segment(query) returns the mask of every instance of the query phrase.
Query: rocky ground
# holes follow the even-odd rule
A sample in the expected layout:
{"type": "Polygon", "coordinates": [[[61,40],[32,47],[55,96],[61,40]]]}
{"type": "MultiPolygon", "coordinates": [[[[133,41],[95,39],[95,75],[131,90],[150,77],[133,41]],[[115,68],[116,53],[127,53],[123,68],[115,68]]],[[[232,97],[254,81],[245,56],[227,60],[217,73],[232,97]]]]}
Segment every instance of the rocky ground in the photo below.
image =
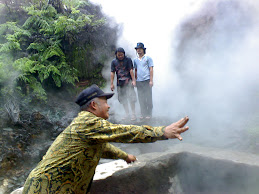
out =
{"type": "Polygon", "coordinates": [[[41,159],[52,142],[56,137],[72,120],[76,115],[79,110],[71,97],[65,98],[63,97],[64,93],[57,93],[54,95],[50,95],[47,103],[39,102],[30,102],[25,105],[18,102],[14,103],[19,104],[19,108],[14,109],[12,105],[12,113],[16,112],[17,118],[15,119],[15,114],[10,115],[10,109],[1,109],[0,140],[1,145],[0,166],[0,193],[8,193],[15,188],[20,187],[26,179],[32,167],[34,167],[41,159]]]}
{"type": "Polygon", "coordinates": [[[103,175],[108,175],[105,177],[97,176],[92,186],[91,192],[96,194],[100,193],[119,193],[128,194],[137,193],[150,194],[163,193],[167,194],[171,193],[175,194],[194,193],[231,193],[236,194],[251,193],[257,193],[259,188],[258,184],[259,178],[259,159],[258,155],[225,149],[221,149],[210,147],[203,147],[192,144],[180,143],[163,152],[155,152],[151,154],[140,155],[137,163],[125,167],[119,162],[115,162],[104,165],[97,171],[101,171],[103,175]],[[110,167],[107,171],[105,166],[110,167]]]}
{"type": "MultiPolygon", "coordinates": [[[[19,117],[14,123],[6,111],[0,112],[1,116],[0,133],[1,152],[0,157],[0,193],[8,194],[15,189],[21,187],[24,183],[30,171],[41,159],[53,141],[61,131],[63,131],[70,123],[80,110],[74,102],[73,96],[64,100],[64,94],[58,93],[49,97],[50,100],[45,104],[35,103],[28,106],[20,106],[19,117]]],[[[145,157],[149,158],[154,156],[153,152],[158,152],[162,153],[167,151],[171,146],[180,144],[181,142],[177,140],[166,141],[149,144],[124,144],[116,143],[115,145],[127,152],[141,158],[141,154],[148,153],[145,157]]],[[[159,117],[154,117],[150,120],[143,120],[137,119],[136,121],[126,120],[121,121],[120,117],[111,114],[110,121],[114,123],[133,124],[140,125],[147,124],[152,126],[167,125],[171,123],[171,119],[159,117]]],[[[190,133],[186,133],[184,136],[184,141],[188,142],[194,140],[190,133]]],[[[234,141],[238,141],[239,148],[241,146],[246,147],[246,144],[242,143],[239,139],[234,139],[231,143],[230,139],[228,143],[237,145],[234,141]]],[[[110,160],[101,160],[100,165],[112,161],[110,160]]],[[[227,145],[220,145],[223,147],[227,145]]]]}

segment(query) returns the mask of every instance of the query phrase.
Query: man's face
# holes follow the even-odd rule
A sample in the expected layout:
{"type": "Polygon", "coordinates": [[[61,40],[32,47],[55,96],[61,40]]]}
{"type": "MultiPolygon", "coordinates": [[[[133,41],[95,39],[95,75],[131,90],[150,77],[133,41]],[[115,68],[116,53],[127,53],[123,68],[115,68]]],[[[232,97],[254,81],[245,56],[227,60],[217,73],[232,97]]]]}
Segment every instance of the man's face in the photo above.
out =
{"type": "Polygon", "coordinates": [[[100,117],[104,119],[108,119],[109,117],[109,111],[110,107],[107,103],[107,101],[106,97],[99,97],[98,99],[96,112],[96,116],[100,117]]]}
{"type": "Polygon", "coordinates": [[[144,50],[141,48],[137,48],[136,50],[138,54],[139,55],[143,55],[144,54],[144,50]]]}
{"type": "Polygon", "coordinates": [[[124,53],[122,52],[118,52],[117,51],[116,56],[118,59],[119,60],[123,60],[124,58],[124,53]]]}

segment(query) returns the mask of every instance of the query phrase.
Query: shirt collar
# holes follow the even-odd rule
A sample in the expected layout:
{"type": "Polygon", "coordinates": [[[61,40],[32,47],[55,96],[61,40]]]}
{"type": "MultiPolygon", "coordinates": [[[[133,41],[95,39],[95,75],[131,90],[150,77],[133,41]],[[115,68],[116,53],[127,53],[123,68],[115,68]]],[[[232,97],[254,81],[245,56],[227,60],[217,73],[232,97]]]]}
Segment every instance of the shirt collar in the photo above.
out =
{"type": "Polygon", "coordinates": [[[88,111],[82,111],[78,113],[80,114],[78,115],[82,116],[82,115],[90,117],[95,117],[97,116],[92,113],[88,111]]]}
{"type": "Polygon", "coordinates": [[[144,54],[142,58],[138,57],[138,58],[141,62],[145,57],[147,55],[144,54]]]}

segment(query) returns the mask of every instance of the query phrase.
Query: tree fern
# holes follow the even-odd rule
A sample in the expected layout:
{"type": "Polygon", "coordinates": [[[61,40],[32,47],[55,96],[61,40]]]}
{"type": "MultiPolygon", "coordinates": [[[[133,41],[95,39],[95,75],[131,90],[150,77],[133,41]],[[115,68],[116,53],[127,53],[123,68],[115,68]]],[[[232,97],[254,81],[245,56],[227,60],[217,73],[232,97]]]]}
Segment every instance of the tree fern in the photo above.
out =
{"type": "MultiPolygon", "coordinates": [[[[56,87],[61,87],[63,83],[73,84],[79,80],[78,76],[83,74],[88,69],[87,65],[91,64],[90,68],[97,69],[96,74],[101,71],[99,66],[95,68],[91,62],[90,51],[96,47],[91,44],[96,40],[93,35],[107,21],[93,14],[89,15],[81,13],[82,7],[91,6],[88,0],[63,0],[62,2],[66,7],[67,13],[59,12],[51,5],[46,1],[41,1],[33,0],[31,4],[25,3],[23,7],[27,14],[26,18],[22,24],[21,20],[17,22],[9,21],[0,25],[0,54],[8,56],[10,60],[8,64],[16,71],[15,81],[21,85],[26,86],[26,91],[29,86],[29,94],[42,99],[46,99],[46,93],[44,89],[45,82],[53,82],[56,87]],[[84,41],[80,41],[83,36],[84,41]],[[85,69],[82,72],[80,68],[85,69]]],[[[0,67],[6,67],[4,59],[0,57],[0,67]]],[[[108,47],[101,42],[95,42],[98,46],[103,45],[108,47]]],[[[3,79],[0,78],[0,84],[3,79]]],[[[0,76],[4,73],[0,72],[0,76]]]]}

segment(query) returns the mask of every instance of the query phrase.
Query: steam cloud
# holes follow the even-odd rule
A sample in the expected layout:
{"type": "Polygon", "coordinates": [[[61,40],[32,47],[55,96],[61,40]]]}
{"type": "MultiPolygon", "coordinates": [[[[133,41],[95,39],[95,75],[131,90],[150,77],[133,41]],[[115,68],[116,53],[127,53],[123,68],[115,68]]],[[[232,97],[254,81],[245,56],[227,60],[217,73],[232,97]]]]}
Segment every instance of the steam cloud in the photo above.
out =
{"type": "MultiPolygon", "coordinates": [[[[134,58],[135,54],[134,46],[139,41],[143,42],[147,50],[147,54],[153,58],[155,67],[153,94],[154,112],[153,117],[166,117],[173,122],[188,114],[190,118],[190,131],[183,135],[186,142],[214,145],[232,148],[240,148],[250,143],[243,139],[248,130],[258,124],[259,103],[258,99],[259,93],[259,82],[258,53],[259,46],[258,29],[258,2],[238,0],[196,1],[187,0],[180,2],[164,1],[160,3],[149,1],[142,1],[138,3],[134,1],[126,2],[121,6],[116,0],[108,3],[102,2],[103,10],[123,24],[124,29],[123,36],[118,43],[118,46],[124,47],[128,55],[134,58]],[[117,4],[118,13],[112,12],[115,8],[113,3],[117,4]],[[143,6],[147,9],[137,9],[143,6]]],[[[115,112],[123,115],[123,107],[117,103],[117,99],[113,97],[112,106],[116,105],[115,112]]],[[[110,60],[103,74],[109,76],[110,60]]]]}

